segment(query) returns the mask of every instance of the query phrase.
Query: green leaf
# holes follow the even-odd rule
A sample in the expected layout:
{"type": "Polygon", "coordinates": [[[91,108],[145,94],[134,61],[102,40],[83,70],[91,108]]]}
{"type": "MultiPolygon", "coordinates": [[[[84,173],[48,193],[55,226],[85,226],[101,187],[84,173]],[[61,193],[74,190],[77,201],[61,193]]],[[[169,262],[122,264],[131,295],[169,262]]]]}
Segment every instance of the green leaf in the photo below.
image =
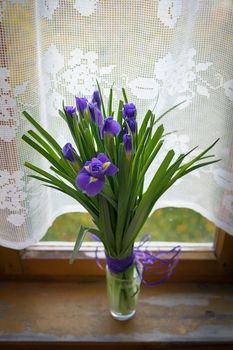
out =
{"type": "Polygon", "coordinates": [[[104,103],[101,91],[100,86],[98,82],[98,80],[96,80],[97,85],[101,101],[102,109],[104,118],[106,118],[106,115],[104,103]]]}
{"type": "Polygon", "coordinates": [[[104,234],[105,240],[109,249],[112,255],[113,253],[114,255],[114,248],[115,244],[113,231],[112,229],[110,213],[108,204],[106,200],[106,199],[101,196],[99,196],[99,211],[100,209],[99,216],[101,230],[104,234]]]}
{"type": "MultiPolygon", "coordinates": [[[[183,165],[180,169],[177,175],[176,176],[175,180],[176,180],[180,177],[181,177],[183,173],[195,163],[200,160],[202,160],[202,157],[211,149],[212,149],[219,140],[219,137],[218,139],[203,151],[197,156],[189,162],[183,165]]],[[[194,150],[196,147],[193,149],[194,150]]],[[[190,153],[192,150],[189,152],[190,153]]]]}
{"type": "Polygon", "coordinates": [[[85,139],[89,156],[89,160],[90,159],[95,156],[96,156],[96,151],[94,146],[94,142],[92,141],[94,141],[93,137],[90,132],[90,129],[86,129],[84,133],[85,135],[85,139]]]}
{"type": "Polygon", "coordinates": [[[121,100],[119,101],[118,110],[117,119],[118,123],[122,126],[122,115],[123,101],[121,100]]]}
{"type": "Polygon", "coordinates": [[[116,201],[102,190],[99,194],[101,197],[102,195],[104,199],[105,198],[114,209],[117,210],[117,205],[116,201]]]}
{"type": "Polygon", "coordinates": [[[30,163],[26,162],[25,161],[25,166],[34,171],[47,178],[52,181],[52,182],[55,186],[59,187],[60,191],[67,194],[79,202],[92,215],[94,219],[98,222],[98,217],[99,213],[97,208],[94,202],[94,198],[92,199],[83,194],[80,190],[72,188],[57,178],[44,170],[37,167],[30,163]]]}
{"type": "Polygon", "coordinates": [[[84,164],[87,159],[83,146],[80,134],[80,129],[79,131],[78,123],[76,118],[74,118],[73,121],[73,127],[74,133],[73,131],[74,136],[74,140],[78,149],[79,155],[80,153],[81,160],[83,163],[84,164]]]}
{"type": "Polygon", "coordinates": [[[125,103],[128,103],[128,101],[126,93],[124,88],[122,88],[122,91],[125,103]]]}
{"type": "MultiPolygon", "coordinates": [[[[148,136],[150,131],[150,128],[147,128],[144,134],[141,139],[139,144],[136,150],[135,151],[133,162],[133,171],[136,165],[137,166],[138,165],[138,161],[141,155],[141,153],[146,146],[148,140],[148,136]]],[[[132,134],[130,131],[130,133],[132,139],[132,134]]]]}
{"type": "Polygon", "coordinates": [[[113,192],[109,182],[110,178],[106,178],[106,181],[104,186],[102,190],[99,194],[100,195],[102,195],[116,211],[117,209],[117,207],[116,198],[113,192]]]}
{"type": "Polygon", "coordinates": [[[111,87],[110,90],[110,91],[108,103],[108,116],[111,116],[113,111],[112,110],[112,103],[113,91],[111,87]]]}
{"type": "MultiPolygon", "coordinates": [[[[53,181],[46,179],[48,178],[38,176],[36,175],[28,175],[28,177],[33,178],[46,183],[53,184],[53,181]]],[[[50,185],[49,187],[51,187],[50,185]]]]}
{"type": "Polygon", "coordinates": [[[23,110],[23,114],[26,118],[39,132],[53,147],[58,153],[59,154],[61,154],[61,147],[59,145],[51,135],[44,129],[30,116],[28,112],[24,111],[23,110]]]}
{"type": "Polygon", "coordinates": [[[63,169],[61,165],[60,165],[56,159],[54,159],[52,155],[51,155],[47,152],[41,147],[28,137],[25,134],[24,136],[23,134],[22,139],[32,147],[38,152],[42,155],[52,164],[58,169],[62,171],[63,169]]]}
{"type": "Polygon", "coordinates": [[[146,159],[150,156],[154,149],[157,144],[161,138],[163,134],[164,130],[164,129],[163,125],[160,125],[156,130],[149,143],[146,149],[145,155],[145,159],[146,159]]]}
{"type": "Polygon", "coordinates": [[[48,152],[55,160],[59,162],[60,161],[60,157],[58,156],[56,152],[53,151],[53,150],[46,141],[45,141],[38,135],[32,130],[30,130],[29,129],[28,134],[31,136],[48,152]]]}
{"type": "Polygon", "coordinates": [[[159,167],[152,180],[146,192],[143,196],[141,201],[131,222],[125,234],[123,241],[123,247],[125,251],[129,246],[132,242],[144,223],[149,214],[154,202],[156,197],[157,189],[159,182],[163,179],[170,164],[175,154],[173,150],[170,150],[167,154],[165,158],[159,167]]]}
{"type": "MultiPolygon", "coordinates": [[[[131,196],[129,201],[130,205],[129,212],[132,213],[134,208],[137,196],[141,194],[140,191],[140,187],[143,186],[144,179],[146,172],[148,169],[150,165],[158,153],[161,148],[163,144],[163,141],[160,141],[152,153],[150,157],[142,167],[139,172],[137,178],[137,180],[133,180],[132,182],[134,185],[131,191],[131,196]]],[[[139,200],[141,199],[140,197],[139,200]]]]}
{"type": "Polygon", "coordinates": [[[157,154],[162,146],[163,142],[158,143],[162,136],[164,129],[162,124],[156,130],[148,146],[147,145],[147,139],[150,129],[151,128],[147,128],[144,134],[141,139],[138,149],[134,157],[132,168],[132,182],[131,197],[130,201],[131,205],[131,210],[134,203],[140,186],[143,186],[144,177],[147,170],[157,154]],[[144,154],[143,158],[145,159],[145,162],[142,162],[142,154],[144,154]],[[157,143],[159,145],[156,147],[157,143]],[[144,153],[146,148],[146,153],[144,153]],[[141,162],[139,161],[141,158],[141,162]]]}
{"type": "Polygon", "coordinates": [[[71,265],[73,263],[77,255],[82,243],[84,238],[86,234],[89,230],[90,229],[82,226],[81,226],[77,236],[76,242],[70,259],[69,261],[71,265]]]}
{"type": "Polygon", "coordinates": [[[64,112],[61,110],[59,110],[59,114],[66,123],[67,121],[66,116],[64,112]]]}
{"type": "Polygon", "coordinates": [[[116,250],[118,254],[122,251],[121,250],[122,241],[127,220],[129,214],[127,208],[129,203],[130,193],[131,195],[130,187],[132,183],[130,174],[131,162],[131,158],[127,157],[123,144],[121,142],[120,146],[119,161],[119,166],[120,170],[119,175],[119,183],[118,200],[117,217],[116,230],[115,232],[116,250]]]}
{"type": "Polygon", "coordinates": [[[95,141],[98,153],[99,152],[100,152],[104,153],[105,151],[102,140],[101,140],[100,136],[100,132],[98,124],[98,121],[95,122],[97,123],[92,123],[90,124],[93,136],[94,136],[95,141]]]}
{"type": "Polygon", "coordinates": [[[208,165],[213,164],[217,162],[221,161],[221,159],[219,159],[211,161],[198,164],[192,167],[188,168],[189,169],[185,171],[184,175],[185,175],[201,167],[207,166],[208,165]]]}
{"type": "MultiPolygon", "coordinates": [[[[76,188],[75,181],[76,177],[71,177],[65,173],[57,169],[52,166],[51,165],[50,169],[55,172],[55,173],[59,175],[65,179],[69,182],[76,188]]],[[[77,177],[77,174],[76,175],[77,177]]]]}
{"type": "Polygon", "coordinates": [[[165,116],[171,111],[173,110],[185,102],[187,101],[185,100],[179,103],[167,110],[161,115],[160,115],[158,119],[156,119],[154,123],[158,123],[159,119],[160,120],[165,116]]]}
{"type": "Polygon", "coordinates": [[[149,121],[152,116],[152,114],[151,110],[148,110],[144,118],[140,128],[139,131],[138,137],[139,141],[140,144],[140,141],[145,132],[146,129],[149,121]]]}

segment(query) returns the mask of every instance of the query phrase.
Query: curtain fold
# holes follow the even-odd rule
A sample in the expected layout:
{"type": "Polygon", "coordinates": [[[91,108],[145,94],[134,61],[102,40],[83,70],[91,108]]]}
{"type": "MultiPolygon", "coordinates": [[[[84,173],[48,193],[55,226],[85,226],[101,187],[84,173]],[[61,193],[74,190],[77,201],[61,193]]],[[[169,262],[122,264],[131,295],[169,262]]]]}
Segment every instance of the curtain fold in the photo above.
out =
{"type": "Polygon", "coordinates": [[[114,104],[121,95],[121,87],[125,86],[130,100],[136,104],[138,112],[137,118],[140,124],[147,109],[154,108],[156,101],[155,113],[159,113],[179,102],[186,100],[179,108],[163,120],[167,132],[177,131],[168,135],[163,151],[149,170],[146,186],[169,147],[178,152],[185,152],[198,144],[202,150],[220,136],[220,141],[213,151],[222,162],[198,170],[181,180],[160,199],[154,209],[169,206],[190,208],[196,210],[226,231],[233,235],[233,171],[232,162],[233,144],[232,140],[233,132],[233,6],[231,0],[182,0],[66,0],[3,0],[0,5],[0,191],[0,245],[20,249],[40,240],[56,217],[64,212],[85,211],[78,203],[62,194],[43,187],[36,181],[27,177],[30,172],[23,165],[26,160],[47,169],[49,165],[20,139],[22,134],[31,127],[22,116],[22,111],[26,110],[53,135],[61,146],[72,140],[58,113],[64,99],[66,104],[74,104],[74,95],[90,97],[98,80],[103,87],[105,97],[110,86],[114,83],[114,104]]]}

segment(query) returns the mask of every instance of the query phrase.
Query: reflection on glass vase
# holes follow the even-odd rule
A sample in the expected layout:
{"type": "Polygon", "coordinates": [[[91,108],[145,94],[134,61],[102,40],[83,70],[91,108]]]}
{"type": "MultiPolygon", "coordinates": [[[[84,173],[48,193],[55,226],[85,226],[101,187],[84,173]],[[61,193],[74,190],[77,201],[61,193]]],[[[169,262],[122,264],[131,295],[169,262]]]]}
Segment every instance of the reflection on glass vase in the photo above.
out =
{"type": "Polygon", "coordinates": [[[108,266],[106,266],[106,276],[107,288],[109,304],[110,312],[113,317],[118,320],[127,320],[133,317],[136,312],[136,307],[140,290],[141,283],[142,269],[142,265],[138,263],[133,262],[133,264],[125,271],[121,273],[114,273],[109,270],[108,266]]]}

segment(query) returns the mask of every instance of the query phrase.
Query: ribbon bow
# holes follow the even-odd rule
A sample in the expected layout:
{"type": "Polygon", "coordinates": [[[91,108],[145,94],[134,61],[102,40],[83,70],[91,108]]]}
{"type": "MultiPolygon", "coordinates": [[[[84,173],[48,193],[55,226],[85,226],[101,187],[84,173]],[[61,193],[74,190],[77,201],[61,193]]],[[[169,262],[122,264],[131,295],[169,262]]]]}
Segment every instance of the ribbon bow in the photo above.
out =
{"type": "MultiPolygon", "coordinates": [[[[166,281],[171,276],[174,269],[178,263],[181,247],[178,245],[169,250],[161,252],[153,253],[146,248],[142,250],[142,248],[151,238],[149,234],[142,237],[138,246],[133,249],[132,254],[128,257],[124,259],[118,259],[110,257],[106,254],[106,262],[110,271],[117,274],[126,271],[131,265],[135,261],[137,270],[141,279],[142,283],[151,286],[155,286],[160,284],[166,281]],[[147,282],[144,277],[146,272],[147,275],[156,275],[161,277],[154,282],[147,282]],[[143,267],[143,271],[141,274],[139,267],[141,263],[143,267]]],[[[96,255],[96,263],[103,271],[104,269],[99,260],[98,255],[98,246],[95,253],[96,255]]],[[[92,236],[95,240],[100,240],[93,233],[92,236]]]]}

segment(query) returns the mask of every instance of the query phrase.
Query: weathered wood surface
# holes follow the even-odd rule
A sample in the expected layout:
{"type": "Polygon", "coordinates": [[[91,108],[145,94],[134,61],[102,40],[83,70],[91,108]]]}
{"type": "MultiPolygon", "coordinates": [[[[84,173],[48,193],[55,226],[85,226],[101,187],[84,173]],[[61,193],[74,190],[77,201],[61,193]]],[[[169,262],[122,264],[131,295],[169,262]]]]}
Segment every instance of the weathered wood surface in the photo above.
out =
{"type": "Polygon", "coordinates": [[[119,322],[112,319],[108,311],[107,300],[104,281],[92,281],[84,283],[59,282],[0,282],[0,348],[8,349],[11,342],[18,342],[18,348],[27,349],[26,345],[31,342],[56,343],[55,348],[60,348],[59,344],[71,345],[78,344],[85,348],[87,344],[99,344],[100,348],[110,348],[106,345],[112,343],[128,343],[128,348],[139,349],[140,344],[146,344],[148,349],[155,345],[159,348],[172,344],[174,349],[185,346],[189,349],[193,349],[199,344],[203,344],[203,349],[214,349],[222,344],[224,349],[233,348],[233,285],[193,284],[166,284],[156,287],[149,287],[143,286],[135,318],[125,322],[119,322]]]}

